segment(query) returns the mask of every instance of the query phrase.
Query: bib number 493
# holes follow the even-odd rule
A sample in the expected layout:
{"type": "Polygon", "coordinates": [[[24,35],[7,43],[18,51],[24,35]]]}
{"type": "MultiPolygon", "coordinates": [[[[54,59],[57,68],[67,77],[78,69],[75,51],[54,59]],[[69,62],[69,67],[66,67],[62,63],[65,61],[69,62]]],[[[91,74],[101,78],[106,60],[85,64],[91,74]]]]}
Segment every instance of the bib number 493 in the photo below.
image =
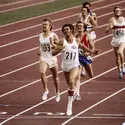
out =
{"type": "Polygon", "coordinates": [[[50,45],[48,44],[43,44],[42,46],[41,44],[42,51],[45,52],[49,52],[50,50],[50,45]]]}

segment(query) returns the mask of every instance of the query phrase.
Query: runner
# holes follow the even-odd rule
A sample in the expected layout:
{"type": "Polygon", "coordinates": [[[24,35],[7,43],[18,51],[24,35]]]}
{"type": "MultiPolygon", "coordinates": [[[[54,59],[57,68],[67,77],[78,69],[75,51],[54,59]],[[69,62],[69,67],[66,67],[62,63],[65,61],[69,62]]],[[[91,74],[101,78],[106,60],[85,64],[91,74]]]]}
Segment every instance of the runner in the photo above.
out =
{"type": "Polygon", "coordinates": [[[97,53],[98,50],[94,50],[92,51],[90,50],[82,44],[80,44],[80,39],[78,38],[76,38],[72,35],[74,35],[74,26],[71,24],[65,24],[64,26],[63,24],[62,31],[64,35],[64,38],[60,40],[58,45],[57,46],[53,51],[52,54],[55,55],[59,53],[60,52],[62,52],[62,64],[61,66],[64,72],[64,74],[66,81],[68,84],[68,99],[67,110],[66,114],[69,115],[73,114],[72,113],[72,105],[73,99],[75,88],[75,83],[79,73],[79,59],[78,57],[79,53],[78,48],[80,47],[81,49],[85,49],[87,51],[91,53],[97,53]]]}
{"type": "Polygon", "coordinates": [[[53,32],[52,31],[53,25],[51,19],[47,18],[45,18],[44,20],[43,18],[42,26],[43,34],[42,32],[39,36],[40,45],[39,47],[39,51],[38,55],[40,55],[40,61],[39,61],[41,77],[41,82],[42,80],[44,90],[42,98],[44,100],[48,99],[47,98],[47,94],[48,96],[49,91],[47,87],[47,78],[46,73],[48,68],[49,68],[52,74],[55,86],[55,91],[56,95],[55,98],[58,103],[60,99],[59,88],[59,84],[58,71],[57,58],[56,56],[52,56],[52,48],[54,48],[58,41],[58,36],[53,32]]]}
{"type": "Polygon", "coordinates": [[[111,43],[112,47],[113,45],[115,55],[116,57],[116,62],[118,69],[119,74],[119,78],[121,79],[123,78],[123,74],[125,74],[124,61],[124,53],[123,53],[125,46],[125,19],[122,15],[122,11],[120,6],[116,6],[115,8],[114,6],[114,17],[110,18],[109,21],[108,25],[106,29],[106,33],[108,33],[111,28],[113,31],[113,37],[111,43]]]}
{"type": "Polygon", "coordinates": [[[97,18],[96,13],[91,11],[91,3],[87,2],[85,2],[81,5],[84,7],[87,7],[89,10],[90,17],[91,15],[96,22],[97,24],[97,18]]]}
{"type": "MultiPolygon", "coordinates": [[[[76,96],[75,94],[74,100],[81,100],[80,94],[79,90],[80,92],[80,84],[81,74],[84,75],[86,75],[85,71],[87,71],[88,74],[91,79],[93,76],[92,62],[93,62],[92,60],[91,53],[83,51],[84,50],[79,49],[79,56],[80,68],[79,75],[76,81],[77,91],[76,96]]],[[[83,23],[80,21],[78,23],[77,21],[76,28],[78,33],[76,34],[76,38],[79,38],[80,39],[82,44],[83,44],[88,48],[92,50],[95,50],[94,42],[93,41],[90,37],[90,36],[86,31],[87,25],[83,23]]]]}
{"type": "Polygon", "coordinates": [[[91,39],[95,40],[96,38],[95,29],[96,31],[97,25],[97,21],[94,20],[93,16],[90,16],[90,11],[88,7],[83,6],[81,10],[81,14],[83,15],[79,18],[79,21],[81,21],[86,24],[87,24],[87,29],[85,30],[89,32],[87,33],[90,33],[91,39]]]}

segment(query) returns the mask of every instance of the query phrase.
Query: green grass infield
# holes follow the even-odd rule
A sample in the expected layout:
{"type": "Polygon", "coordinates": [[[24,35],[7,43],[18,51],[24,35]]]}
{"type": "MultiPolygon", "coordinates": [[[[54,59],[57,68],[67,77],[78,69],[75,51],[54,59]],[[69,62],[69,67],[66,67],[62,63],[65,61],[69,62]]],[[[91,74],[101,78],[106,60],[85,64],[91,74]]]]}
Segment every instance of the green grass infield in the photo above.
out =
{"type": "MultiPolygon", "coordinates": [[[[37,5],[30,7],[20,9],[8,12],[6,12],[0,13],[0,25],[2,25],[10,23],[17,21],[18,21],[29,18],[41,15],[48,13],[50,13],[60,10],[67,8],[74,7],[72,6],[83,5],[81,4],[85,1],[83,0],[56,0],[56,1],[48,3],[37,5]]],[[[92,0],[88,0],[86,1],[92,2],[92,0]]]]}

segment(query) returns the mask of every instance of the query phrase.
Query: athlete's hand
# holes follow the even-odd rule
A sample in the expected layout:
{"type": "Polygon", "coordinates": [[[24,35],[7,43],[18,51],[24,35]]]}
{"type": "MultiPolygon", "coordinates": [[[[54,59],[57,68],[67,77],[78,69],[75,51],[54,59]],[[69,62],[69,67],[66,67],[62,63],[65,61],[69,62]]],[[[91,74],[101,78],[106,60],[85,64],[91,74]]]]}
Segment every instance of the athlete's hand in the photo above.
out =
{"type": "Polygon", "coordinates": [[[37,55],[40,56],[40,52],[37,52],[37,55]]]}
{"type": "Polygon", "coordinates": [[[113,23],[109,23],[105,31],[107,34],[111,28],[112,29],[114,26],[114,24],[113,23]]]}
{"type": "Polygon", "coordinates": [[[93,54],[98,55],[99,54],[101,50],[99,49],[95,49],[93,53],[93,54]]]}
{"type": "Polygon", "coordinates": [[[89,52],[85,52],[84,54],[85,56],[89,56],[91,54],[89,52]]]}
{"type": "Polygon", "coordinates": [[[112,23],[111,24],[110,22],[109,27],[111,30],[114,26],[114,24],[112,23]]]}

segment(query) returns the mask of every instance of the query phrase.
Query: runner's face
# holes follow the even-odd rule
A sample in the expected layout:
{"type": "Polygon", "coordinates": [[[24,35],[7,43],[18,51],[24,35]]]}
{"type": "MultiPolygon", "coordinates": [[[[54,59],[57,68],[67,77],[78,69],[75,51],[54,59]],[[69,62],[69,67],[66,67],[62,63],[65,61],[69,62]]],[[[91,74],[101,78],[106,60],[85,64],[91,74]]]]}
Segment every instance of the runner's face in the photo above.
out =
{"type": "Polygon", "coordinates": [[[44,21],[42,24],[42,28],[43,32],[49,31],[50,29],[50,23],[48,21],[44,21]]]}
{"type": "Polygon", "coordinates": [[[82,11],[82,16],[84,16],[88,15],[87,8],[82,8],[81,13],[82,11]]]}
{"type": "Polygon", "coordinates": [[[66,26],[68,27],[64,27],[63,32],[65,36],[70,36],[72,33],[70,27],[66,26]]]}
{"type": "Polygon", "coordinates": [[[80,30],[80,32],[83,31],[84,31],[84,27],[82,26],[85,24],[81,23],[78,23],[76,27],[79,33],[80,30]]]}
{"type": "Polygon", "coordinates": [[[116,14],[114,15],[118,17],[121,16],[122,13],[120,8],[116,8],[114,13],[116,14]]]}

